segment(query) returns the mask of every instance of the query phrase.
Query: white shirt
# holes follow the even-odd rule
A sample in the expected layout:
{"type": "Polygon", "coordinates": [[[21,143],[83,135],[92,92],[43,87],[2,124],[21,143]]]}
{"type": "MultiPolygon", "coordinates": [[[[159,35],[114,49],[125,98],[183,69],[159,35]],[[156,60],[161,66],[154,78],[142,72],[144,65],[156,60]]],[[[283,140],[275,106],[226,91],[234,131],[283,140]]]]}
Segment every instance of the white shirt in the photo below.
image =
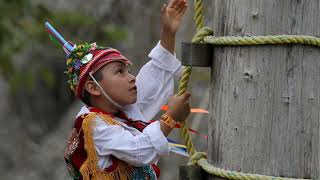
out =
{"type": "MultiPolygon", "coordinates": [[[[98,117],[95,119],[96,125],[93,132],[93,138],[96,150],[99,157],[98,165],[102,170],[112,165],[112,161],[110,158],[110,154],[134,166],[139,166],[150,165],[157,162],[160,156],[169,154],[168,142],[166,138],[163,134],[160,128],[160,123],[157,121],[150,124],[141,132],[134,128],[127,126],[120,117],[115,119],[120,122],[121,126],[115,125],[109,125],[98,117]]],[[[137,102],[134,104],[126,106],[123,110],[129,118],[145,121],[151,120],[159,111],[162,105],[166,104],[169,97],[173,95],[174,85],[174,76],[180,72],[181,68],[181,64],[179,60],[167,50],[158,43],[149,54],[150,61],[143,66],[136,78],[137,92],[137,102]]],[[[90,112],[86,106],[83,106],[77,116],[90,112]]]]}

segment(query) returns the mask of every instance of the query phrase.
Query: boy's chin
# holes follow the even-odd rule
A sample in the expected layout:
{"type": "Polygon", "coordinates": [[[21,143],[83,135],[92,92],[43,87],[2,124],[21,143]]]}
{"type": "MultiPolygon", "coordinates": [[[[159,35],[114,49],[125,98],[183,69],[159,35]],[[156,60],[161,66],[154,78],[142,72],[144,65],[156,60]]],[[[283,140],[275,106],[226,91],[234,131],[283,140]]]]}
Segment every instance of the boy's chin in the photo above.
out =
{"type": "Polygon", "coordinates": [[[137,99],[138,98],[134,98],[131,100],[126,102],[124,106],[130,105],[136,103],[137,99]]]}
{"type": "Polygon", "coordinates": [[[138,98],[134,98],[131,102],[130,104],[132,104],[136,103],[137,99],[138,98]]]}

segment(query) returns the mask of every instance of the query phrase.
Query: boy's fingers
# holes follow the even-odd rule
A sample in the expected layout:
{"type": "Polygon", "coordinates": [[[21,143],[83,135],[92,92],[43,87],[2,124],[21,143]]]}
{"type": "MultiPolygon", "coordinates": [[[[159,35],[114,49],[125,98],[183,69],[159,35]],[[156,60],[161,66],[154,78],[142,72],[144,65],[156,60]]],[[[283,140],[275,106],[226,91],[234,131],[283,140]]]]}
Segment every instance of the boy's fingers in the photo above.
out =
{"type": "Polygon", "coordinates": [[[174,95],[168,98],[168,100],[169,102],[178,97],[176,96],[178,95],[174,95]]]}
{"type": "Polygon", "coordinates": [[[167,7],[171,8],[175,8],[176,5],[179,0],[172,0],[169,4],[169,6],[167,7]]]}
{"type": "Polygon", "coordinates": [[[182,8],[184,7],[184,2],[181,0],[179,0],[176,4],[174,8],[178,11],[182,8]]]}
{"type": "Polygon", "coordinates": [[[187,8],[187,5],[184,6],[186,7],[184,7],[181,9],[180,9],[179,13],[183,15],[185,12],[187,8]]]}
{"type": "Polygon", "coordinates": [[[168,5],[164,4],[163,4],[161,9],[161,13],[164,13],[166,10],[166,6],[168,5]]]}
{"type": "Polygon", "coordinates": [[[181,6],[180,4],[178,12],[181,13],[187,8],[187,4],[182,1],[181,6]]]}
{"type": "Polygon", "coordinates": [[[182,6],[181,4],[182,8],[178,11],[182,16],[186,11],[188,6],[188,4],[186,1],[182,1],[182,6]]]}
{"type": "Polygon", "coordinates": [[[191,95],[191,93],[187,92],[183,94],[182,97],[185,101],[188,101],[191,95]]]}
{"type": "Polygon", "coordinates": [[[183,10],[183,8],[179,7],[175,9],[178,13],[181,13],[179,12],[183,10]]]}

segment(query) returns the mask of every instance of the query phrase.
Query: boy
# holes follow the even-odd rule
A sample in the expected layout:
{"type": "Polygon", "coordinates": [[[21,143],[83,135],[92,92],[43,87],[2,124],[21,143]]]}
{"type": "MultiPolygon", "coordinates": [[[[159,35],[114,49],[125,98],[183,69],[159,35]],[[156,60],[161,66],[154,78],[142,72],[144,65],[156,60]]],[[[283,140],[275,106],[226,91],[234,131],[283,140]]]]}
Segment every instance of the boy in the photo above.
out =
{"type": "Polygon", "coordinates": [[[168,103],[169,108],[159,121],[148,123],[158,112],[161,106],[166,103],[173,92],[173,78],[182,66],[174,55],[175,36],[187,7],[187,0],[171,0],[168,6],[164,4],[161,10],[161,40],[149,54],[150,60],[140,71],[136,79],[128,70],[128,66],[132,63],[118,51],[114,49],[99,47],[94,43],[74,46],[67,42],[62,43],[68,56],[66,73],[69,78],[68,82],[71,90],[86,104],[77,115],[65,154],[65,159],[69,171],[74,179],[100,179],[104,180],[111,179],[157,179],[159,175],[159,169],[155,164],[161,155],[167,155],[169,151],[168,143],[166,137],[175,126],[177,122],[185,120],[190,112],[189,101],[190,94],[186,93],[178,97],[172,97],[168,103]]]}

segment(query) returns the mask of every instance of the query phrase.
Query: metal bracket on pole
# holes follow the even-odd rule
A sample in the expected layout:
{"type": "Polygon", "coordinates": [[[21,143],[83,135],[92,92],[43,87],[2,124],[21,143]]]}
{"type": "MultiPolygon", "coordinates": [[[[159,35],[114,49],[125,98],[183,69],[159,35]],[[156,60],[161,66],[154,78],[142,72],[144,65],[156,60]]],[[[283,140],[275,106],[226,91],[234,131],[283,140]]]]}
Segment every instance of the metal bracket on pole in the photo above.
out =
{"type": "Polygon", "coordinates": [[[213,45],[209,44],[197,43],[192,43],[182,42],[181,44],[182,50],[181,61],[182,65],[186,66],[203,67],[211,67],[213,54],[213,45]]]}

